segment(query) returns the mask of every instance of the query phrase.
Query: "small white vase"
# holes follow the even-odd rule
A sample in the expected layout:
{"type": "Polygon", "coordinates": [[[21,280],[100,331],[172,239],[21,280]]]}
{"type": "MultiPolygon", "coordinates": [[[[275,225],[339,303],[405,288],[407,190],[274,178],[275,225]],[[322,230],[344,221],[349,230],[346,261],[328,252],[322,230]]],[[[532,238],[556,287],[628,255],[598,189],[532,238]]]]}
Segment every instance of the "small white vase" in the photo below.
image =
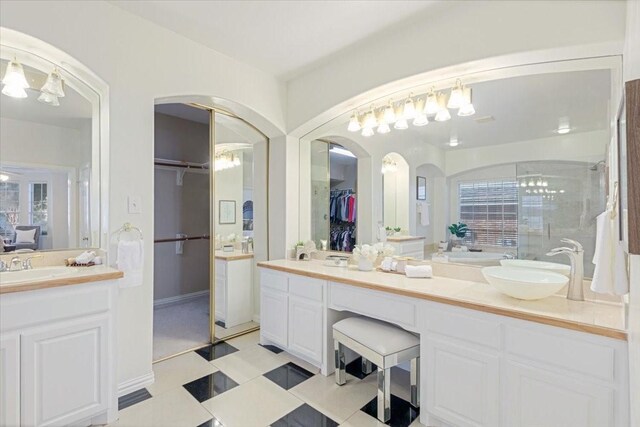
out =
{"type": "Polygon", "coordinates": [[[373,262],[363,257],[359,259],[358,264],[358,269],[361,271],[372,271],[373,269],[373,262]]]}

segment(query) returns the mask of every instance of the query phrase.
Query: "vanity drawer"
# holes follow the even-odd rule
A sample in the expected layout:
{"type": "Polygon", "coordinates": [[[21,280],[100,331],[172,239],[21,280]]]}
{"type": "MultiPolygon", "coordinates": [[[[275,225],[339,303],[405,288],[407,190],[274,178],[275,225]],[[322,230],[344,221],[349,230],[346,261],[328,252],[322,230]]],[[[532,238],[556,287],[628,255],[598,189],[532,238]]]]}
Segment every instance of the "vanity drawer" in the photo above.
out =
{"type": "Polygon", "coordinates": [[[288,278],[286,274],[282,273],[273,272],[263,269],[262,268],[260,277],[261,279],[261,286],[277,290],[284,292],[288,292],[288,278]]]}
{"type": "Polygon", "coordinates": [[[577,332],[561,331],[552,331],[550,327],[545,331],[537,331],[511,326],[507,326],[506,331],[506,349],[508,354],[535,361],[558,368],[563,371],[573,371],[587,376],[609,381],[615,381],[616,350],[611,346],[604,343],[600,344],[587,339],[583,340],[576,336],[577,332]]]}
{"type": "Polygon", "coordinates": [[[410,299],[388,293],[341,284],[333,282],[329,282],[329,308],[341,311],[349,311],[392,323],[396,324],[410,331],[416,331],[417,327],[417,302],[410,299]]]}
{"type": "Polygon", "coordinates": [[[423,308],[424,311],[423,316],[426,328],[430,332],[436,333],[440,335],[488,347],[496,350],[502,348],[502,341],[501,326],[500,322],[489,319],[484,316],[480,313],[469,312],[463,309],[453,308],[440,309],[434,304],[426,304],[423,308]]]}
{"type": "Polygon", "coordinates": [[[402,255],[417,252],[423,252],[424,250],[424,241],[420,240],[416,241],[405,242],[400,245],[400,251],[402,255]]]}
{"type": "Polygon", "coordinates": [[[302,276],[292,275],[289,279],[289,294],[294,295],[318,302],[323,302],[323,285],[327,282],[322,280],[302,276]]]}

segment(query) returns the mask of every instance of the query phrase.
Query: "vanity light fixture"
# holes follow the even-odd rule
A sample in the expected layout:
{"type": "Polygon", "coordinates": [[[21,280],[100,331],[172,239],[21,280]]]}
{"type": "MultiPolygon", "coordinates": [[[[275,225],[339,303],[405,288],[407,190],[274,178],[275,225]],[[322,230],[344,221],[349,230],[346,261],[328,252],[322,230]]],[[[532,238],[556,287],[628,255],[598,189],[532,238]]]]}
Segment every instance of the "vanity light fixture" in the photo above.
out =
{"type": "Polygon", "coordinates": [[[8,63],[6,71],[2,80],[3,86],[2,93],[13,98],[26,98],[27,94],[25,89],[29,88],[29,85],[25,77],[24,70],[21,64],[15,59],[8,63]]]}
{"type": "Polygon", "coordinates": [[[425,104],[424,113],[428,115],[433,115],[437,114],[440,108],[438,102],[436,94],[434,88],[432,87],[427,95],[425,104]]]}
{"type": "Polygon", "coordinates": [[[364,119],[363,128],[368,128],[372,129],[377,126],[377,122],[376,117],[373,106],[372,104],[368,113],[367,112],[364,119]]]}
{"type": "Polygon", "coordinates": [[[55,69],[48,75],[45,84],[41,87],[41,92],[60,98],[65,96],[63,88],[63,81],[57,68],[53,68],[55,69]]]}
{"type": "Polygon", "coordinates": [[[372,128],[368,127],[364,127],[362,130],[362,136],[367,137],[373,136],[374,135],[374,131],[372,128]]]}
{"type": "Polygon", "coordinates": [[[566,134],[570,132],[570,127],[566,126],[562,127],[559,127],[556,132],[559,134],[566,134]]]}
{"type": "Polygon", "coordinates": [[[465,117],[470,116],[475,114],[475,110],[472,103],[472,99],[471,88],[465,87],[463,89],[463,103],[458,111],[458,116],[465,117]]]}
{"type": "Polygon", "coordinates": [[[415,106],[412,96],[413,96],[411,93],[404,103],[403,116],[404,120],[410,120],[416,117],[417,112],[415,106]]]}
{"type": "Polygon", "coordinates": [[[396,116],[394,107],[391,99],[390,99],[387,106],[385,107],[383,115],[383,120],[386,124],[390,124],[395,122],[396,120],[396,116]]]}
{"type": "Polygon", "coordinates": [[[422,113],[418,115],[415,118],[412,123],[413,125],[418,127],[427,125],[429,122],[426,114],[422,113]]]}
{"type": "Polygon", "coordinates": [[[437,112],[435,117],[435,121],[441,122],[446,121],[451,119],[451,116],[447,108],[445,100],[445,96],[441,91],[437,96],[439,108],[438,112],[437,112]]]}
{"type": "Polygon", "coordinates": [[[459,145],[459,141],[458,141],[457,137],[452,137],[449,142],[448,145],[451,147],[455,147],[459,145]]]}
{"type": "Polygon", "coordinates": [[[349,122],[348,128],[348,131],[352,132],[356,132],[361,130],[361,126],[356,111],[354,111],[349,122]]]}
{"type": "Polygon", "coordinates": [[[570,132],[571,130],[568,117],[561,117],[559,120],[559,124],[557,130],[555,131],[559,134],[566,134],[570,132]]]}
{"type": "Polygon", "coordinates": [[[398,168],[397,163],[390,158],[385,156],[382,161],[382,166],[381,170],[382,174],[391,173],[397,172],[398,168]]]}
{"type": "Polygon", "coordinates": [[[219,171],[236,167],[241,165],[241,161],[239,156],[226,151],[215,155],[214,164],[214,171],[219,171]]]}
{"type": "Polygon", "coordinates": [[[521,181],[520,183],[520,187],[526,187],[527,185],[528,184],[524,181],[521,181]]]}
{"type": "Polygon", "coordinates": [[[464,98],[462,82],[457,78],[454,88],[452,88],[448,102],[446,106],[450,109],[459,109],[464,103],[464,98]]]}
{"type": "Polygon", "coordinates": [[[528,184],[529,187],[531,187],[535,186],[535,182],[532,180],[530,180],[528,184]]]}
{"type": "Polygon", "coordinates": [[[389,133],[391,129],[390,128],[389,124],[385,122],[381,122],[383,123],[380,123],[376,130],[378,134],[384,134],[389,133]]]}

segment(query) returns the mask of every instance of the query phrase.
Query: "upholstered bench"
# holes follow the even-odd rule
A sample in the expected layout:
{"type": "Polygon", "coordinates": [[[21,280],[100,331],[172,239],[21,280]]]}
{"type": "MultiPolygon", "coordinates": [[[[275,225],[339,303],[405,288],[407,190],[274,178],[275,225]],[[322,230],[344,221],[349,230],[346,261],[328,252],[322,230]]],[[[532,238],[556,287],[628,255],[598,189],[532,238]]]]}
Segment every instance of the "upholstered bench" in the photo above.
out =
{"type": "Polygon", "coordinates": [[[385,322],[363,317],[353,317],[339,321],[333,325],[333,334],[335,353],[335,377],[337,385],[344,385],[346,381],[346,367],[344,347],[349,348],[363,357],[363,368],[370,366],[369,362],[373,362],[378,368],[377,418],[382,422],[387,422],[390,418],[390,368],[406,361],[411,361],[411,404],[415,407],[419,407],[419,338],[413,334],[401,328],[385,322]]]}

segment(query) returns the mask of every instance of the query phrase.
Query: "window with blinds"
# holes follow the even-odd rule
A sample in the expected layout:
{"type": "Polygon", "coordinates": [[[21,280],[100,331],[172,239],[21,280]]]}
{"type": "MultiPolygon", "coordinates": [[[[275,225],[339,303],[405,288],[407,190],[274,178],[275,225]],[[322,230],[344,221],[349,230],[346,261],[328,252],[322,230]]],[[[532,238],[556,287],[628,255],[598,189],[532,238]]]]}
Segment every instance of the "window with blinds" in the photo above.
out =
{"type": "Polygon", "coordinates": [[[489,246],[509,248],[516,248],[518,237],[518,184],[515,179],[505,179],[464,182],[458,184],[459,215],[460,221],[468,225],[469,231],[463,241],[467,244],[477,246],[489,246]]]}

